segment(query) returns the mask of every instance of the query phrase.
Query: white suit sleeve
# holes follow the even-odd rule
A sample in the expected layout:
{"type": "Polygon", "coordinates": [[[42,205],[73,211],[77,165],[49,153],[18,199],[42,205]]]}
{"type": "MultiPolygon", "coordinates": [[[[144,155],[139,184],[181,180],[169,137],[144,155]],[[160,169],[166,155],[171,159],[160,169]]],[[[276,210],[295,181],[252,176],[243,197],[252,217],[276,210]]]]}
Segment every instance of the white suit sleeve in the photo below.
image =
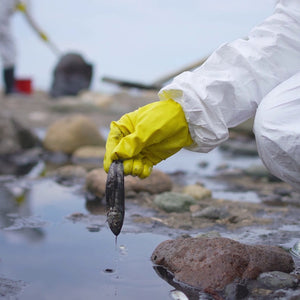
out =
{"type": "Polygon", "coordinates": [[[181,104],[185,113],[188,122],[191,135],[195,143],[189,150],[204,152],[208,152],[228,138],[228,128],[233,127],[255,115],[257,107],[264,96],[276,86],[300,70],[300,0],[280,0],[277,4],[273,15],[268,18],[261,24],[252,29],[246,41],[241,39],[221,46],[212,54],[202,66],[191,72],[185,72],[174,78],[175,79],[158,93],[161,100],[172,99],[181,104]]]}

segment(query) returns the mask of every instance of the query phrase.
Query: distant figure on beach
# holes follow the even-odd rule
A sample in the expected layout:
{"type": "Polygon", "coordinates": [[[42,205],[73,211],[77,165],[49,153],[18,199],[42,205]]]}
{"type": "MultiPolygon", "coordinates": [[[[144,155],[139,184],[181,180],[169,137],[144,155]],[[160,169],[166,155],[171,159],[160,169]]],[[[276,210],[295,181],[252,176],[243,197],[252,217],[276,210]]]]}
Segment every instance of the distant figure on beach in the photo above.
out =
{"type": "MultiPolygon", "coordinates": [[[[161,101],[154,102],[125,115],[118,121],[112,122],[106,145],[104,167],[107,172],[113,160],[122,160],[124,165],[124,173],[134,175],[143,178],[149,176],[154,165],[176,153],[183,147],[203,153],[211,151],[229,138],[229,128],[234,127],[250,118],[254,117],[254,130],[258,152],[265,165],[272,174],[300,190],[300,0],[278,0],[273,14],[253,28],[246,39],[239,39],[222,45],[212,53],[205,63],[195,70],[184,72],[176,77],[158,93],[161,101]]],[[[195,36],[192,43],[198,42],[195,36]]]]}
{"type": "Polygon", "coordinates": [[[44,41],[48,41],[47,36],[39,28],[34,21],[32,17],[28,8],[29,4],[29,0],[24,1],[20,0],[0,0],[0,53],[3,71],[4,93],[6,95],[10,94],[15,92],[14,87],[15,78],[14,73],[15,73],[16,57],[17,52],[14,38],[12,34],[11,25],[11,18],[16,11],[21,11],[25,16],[27,20],[30,25],[38,34],[44,41]]]}

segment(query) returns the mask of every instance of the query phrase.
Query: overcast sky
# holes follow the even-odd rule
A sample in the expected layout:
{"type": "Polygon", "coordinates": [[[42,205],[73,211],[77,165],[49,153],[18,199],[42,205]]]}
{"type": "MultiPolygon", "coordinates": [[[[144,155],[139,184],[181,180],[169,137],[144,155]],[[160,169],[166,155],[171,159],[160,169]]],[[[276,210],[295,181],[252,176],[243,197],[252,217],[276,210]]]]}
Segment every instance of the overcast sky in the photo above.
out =
{"type": "MultiPolygon", "coordinates": [[[[275,0],[189,0],[185,1],[163,0],[109,0],[32,0],[32,13],[36,21],[62,53],[75,52],[82,54],[87,61],[91,62],[94,66],[93,89],[99,91],[105,91],[105,86],[100,82],[101,77],[105,75],[148,83],[166,74],[193,62],[210,53],[222,43],[246,36],[250,29],[272,13],[275,0]]],[[[52,72],[59,59],[32,31],[21,14],[17,13],[13,18],[13,31],[17,41],[18,49],[18,58],[17,73],[18,77],[31,77],[36,88],[46,90],[50,87],[52,79],[52,72]]]]}

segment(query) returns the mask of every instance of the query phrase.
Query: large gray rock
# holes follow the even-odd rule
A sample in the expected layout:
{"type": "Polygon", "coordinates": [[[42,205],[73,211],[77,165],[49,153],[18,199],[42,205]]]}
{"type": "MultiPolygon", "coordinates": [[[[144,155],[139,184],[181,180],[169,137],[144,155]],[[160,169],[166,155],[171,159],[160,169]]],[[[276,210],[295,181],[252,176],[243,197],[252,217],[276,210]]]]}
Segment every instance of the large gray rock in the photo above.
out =
{"type": "Polygon", "coordinates": [[[54,76],[50,94],[52,97],[56,97],[68,95],[76,95],[82,90],[88,89],[90,85],[92,76],[92,65],[87,63],[80,54],[74,53],[69,53],[62,56],[54,70],[54,76]]]}
{"type": "Polygon", "coordinates": [[[83,115],[71,115],[73,116],[68,116],[54,122],[48,129],[43,143],[45,148],[50,151],[57,152],[62,152],[68,154],[72,154],[76,150],[81,147],[86,146],[105,146],[105,141],[101,135],[96,125],[87,117],[83,115]]]}
{"type": "Polygon", "coordinates": [[[21,151],[27,149],[33,148],[40,145],[40,142],[35,134],[29,129],[24,126],[17,120],[11,116],[6,112],[1,111],[0,114],[0,155],[13,154],[21,151]]]}
{"type": "Polygon", "coordinates": [[[151,257],[152,261],[157,265],[163,266],[174,274],[176,280],[183,282],[197,288],[218,290],[222,290],[230,283],[237,279],[256,279],[262,272],[279,271],[288,273],[293,270],[294,266],[293,260],[290,254],[278,247],[261,245],[246,245],[227,238],[180,238],[175,240],[167,240],[158,245],[151,257]]]}

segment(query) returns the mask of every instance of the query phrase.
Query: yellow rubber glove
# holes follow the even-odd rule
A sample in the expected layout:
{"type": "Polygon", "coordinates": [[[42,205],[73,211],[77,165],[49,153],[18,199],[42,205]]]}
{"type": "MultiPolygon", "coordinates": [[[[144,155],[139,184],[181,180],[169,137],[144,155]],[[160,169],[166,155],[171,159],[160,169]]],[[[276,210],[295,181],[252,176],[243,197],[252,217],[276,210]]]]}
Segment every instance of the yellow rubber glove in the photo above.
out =
{"type": "Polygon", "coordinates": [[[121,117],[119,121],[111,123],[110,130],[106,144],[106,152],[103,163],[105,171],[108,172],[110,164],[115,160],[123,160],[124,168],[124,174],[129,175],[138,176],[144,178],[150,175],[153,166],[174,154],[184,147],[191,145],[193,141],[190,135],[187,122],[184,113],[180,104],[170,99],[151,103],[121,117]]]}
{"type": "Polygon", "coordinates": [[[48,38],[45,33],[41,32],[39,32],[39,36],[46,42],[48,42],[48,38]]]}
{"type": "Polygon", "coordinates": [[[16,6],[16,9],[22,12],[26,12],[26,4],[24,3],[19,2],[16,6]]]}

